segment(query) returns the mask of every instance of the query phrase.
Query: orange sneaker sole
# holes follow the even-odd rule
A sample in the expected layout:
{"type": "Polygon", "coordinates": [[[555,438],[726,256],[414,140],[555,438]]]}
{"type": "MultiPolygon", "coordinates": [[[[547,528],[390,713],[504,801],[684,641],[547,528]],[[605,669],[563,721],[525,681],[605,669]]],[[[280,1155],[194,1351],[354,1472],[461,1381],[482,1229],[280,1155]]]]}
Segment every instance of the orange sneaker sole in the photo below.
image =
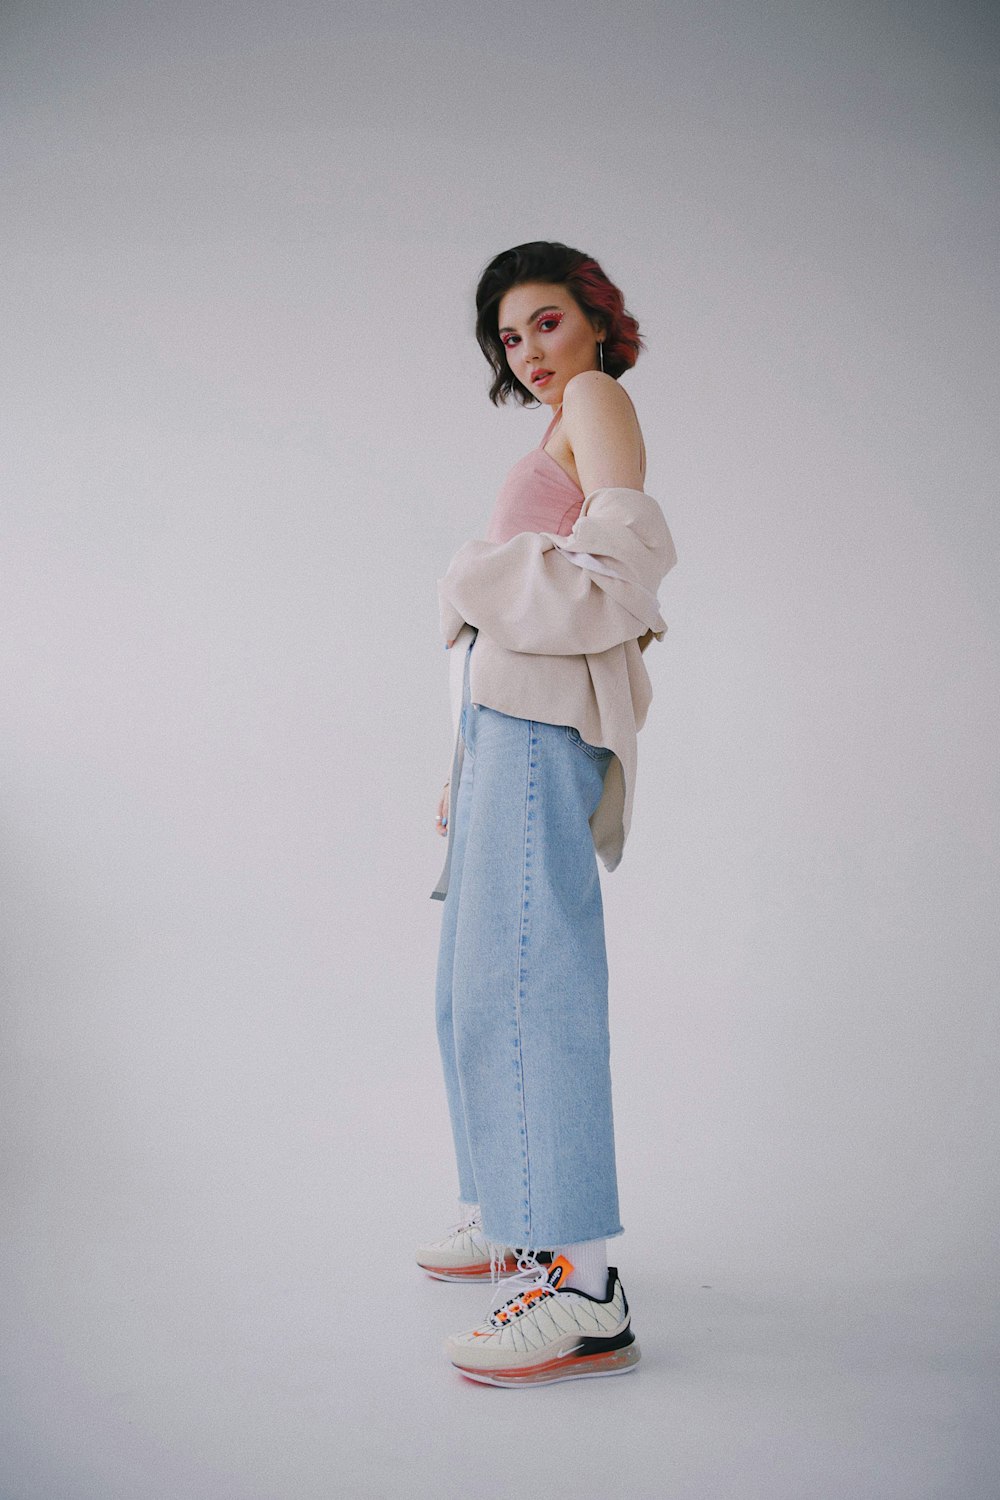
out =
{"type": "MultiPolygon", "coordinates": [[[[449,1281],[487,1281],[491,1279],[491,1269],[489,1260],[461,1267],[441,1267],[419,1263],[426,1274],[438,1279],[449,1281]]],[[[500,1263],[499,1270],[500,1275],[508,1274],[515,1269],[504,1260],[500,1263]]]]}
{"type": "Polygon", "coordinates": [[[623,1374],[635,1368],[641,1357],[638,1345],[634,1342],[626,1347],[612,1350],[602,1355],[569,1356],[553,1359],[525,1368],[490,1369],[486,1370],[454,1365],[461,1374],[475,1381],[507,1387],[513,1387],[552,1383],[563,1380],[623,1374]]]}

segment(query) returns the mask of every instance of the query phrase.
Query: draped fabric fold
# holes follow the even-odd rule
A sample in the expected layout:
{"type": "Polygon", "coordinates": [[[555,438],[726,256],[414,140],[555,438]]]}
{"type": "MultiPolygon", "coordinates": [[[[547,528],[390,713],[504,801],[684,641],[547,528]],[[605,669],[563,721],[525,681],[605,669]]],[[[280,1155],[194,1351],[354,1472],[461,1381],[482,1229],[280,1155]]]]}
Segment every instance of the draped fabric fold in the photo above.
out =
{"type": "Polygon", "coordinates": [[[677,558],[667,524],[656,500],[642,492],[623,488],[602,488],[589,494],[569,535],[522,531],[503,544],[473,539],[457,550],[438,586],[442,632],[446,641],[455,635],[463,620],[486,632],[509,650],[534,654],[569,655],[598,653],[650,631],[660,639],[667,628],[659,612],[657,589],[677,558]]]}
{"type": "MultiPolygon", "coordinates": [[[[609,767],[602,798],[590,821],[595,847],[608,871],[619,864],[630,825],[637,760],[636,739],[653,696],[642,655],[652,639],[662,639],[667,627],[660,613],[657,591],[677,559],[672,537],[658,502],[642,491],[608,486],[587,494],[571,533],[521,532],[501,544],[475,539],[458,548],[438,585],[441,636],[466,652],[473,632],[460,633],[466,624],[478,631],[468,666],[471,701],[513,716],[573,726],[586,742],[611,748],[616,758],[609,767]]],[[[457,786],[452,785],[448,859],[432,899],[445,898],[457,786]]],[[[461,756],[456,733],[452,770],[460,770],[461,756]]]]}

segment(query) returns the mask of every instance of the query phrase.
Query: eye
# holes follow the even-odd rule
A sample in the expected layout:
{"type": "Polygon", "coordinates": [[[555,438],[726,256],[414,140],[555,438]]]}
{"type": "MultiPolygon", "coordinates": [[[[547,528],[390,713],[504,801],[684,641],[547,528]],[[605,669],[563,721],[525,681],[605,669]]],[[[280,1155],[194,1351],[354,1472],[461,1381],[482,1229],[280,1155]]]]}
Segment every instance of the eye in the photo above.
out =
{"type": "Polygon", "coordinates": [[[544,331],[551,331],[558,326],[562,318],[562,314],[552,314],[547,316],[539,321],[539,327],[544,331]]]}

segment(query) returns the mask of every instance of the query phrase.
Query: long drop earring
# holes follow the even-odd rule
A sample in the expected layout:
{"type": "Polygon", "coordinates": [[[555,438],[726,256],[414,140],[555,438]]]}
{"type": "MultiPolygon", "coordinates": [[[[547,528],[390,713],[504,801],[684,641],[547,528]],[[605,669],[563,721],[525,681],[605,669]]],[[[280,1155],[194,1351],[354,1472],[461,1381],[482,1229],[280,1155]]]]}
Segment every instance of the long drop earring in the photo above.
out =
{"type": "Polygon", "coordinates": [[[603,348],[603,340],[598,341],[599,365],[602,374],[604,371],[603,348]]]}

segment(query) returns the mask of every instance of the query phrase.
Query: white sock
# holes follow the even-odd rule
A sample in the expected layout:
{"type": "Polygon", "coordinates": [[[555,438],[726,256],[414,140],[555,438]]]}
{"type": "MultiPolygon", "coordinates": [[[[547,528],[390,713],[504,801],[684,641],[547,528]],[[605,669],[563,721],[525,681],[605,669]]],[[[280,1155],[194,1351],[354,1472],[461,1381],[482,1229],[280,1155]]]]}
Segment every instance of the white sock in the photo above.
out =
{"type": "Polygon", "coordinates": [[[608,1270],[606,1244],[606,1239],[594,1239],[563,1246],[553,1252],[553,1259],[560,1254],[565,1256],[573,1266],[573,1270],[564,1283],[566,1287],[575,1288],[603,1301],[606,1295],[608,1270]]]}
{"type": "Polygon", "coordinates": [[[466,1202],[463,1200],[459,1200],[459,1206],[462,1218],[470,1217],[475,1213],[478,1217],[479,1213],[479,1204],[466,1202]]]}

